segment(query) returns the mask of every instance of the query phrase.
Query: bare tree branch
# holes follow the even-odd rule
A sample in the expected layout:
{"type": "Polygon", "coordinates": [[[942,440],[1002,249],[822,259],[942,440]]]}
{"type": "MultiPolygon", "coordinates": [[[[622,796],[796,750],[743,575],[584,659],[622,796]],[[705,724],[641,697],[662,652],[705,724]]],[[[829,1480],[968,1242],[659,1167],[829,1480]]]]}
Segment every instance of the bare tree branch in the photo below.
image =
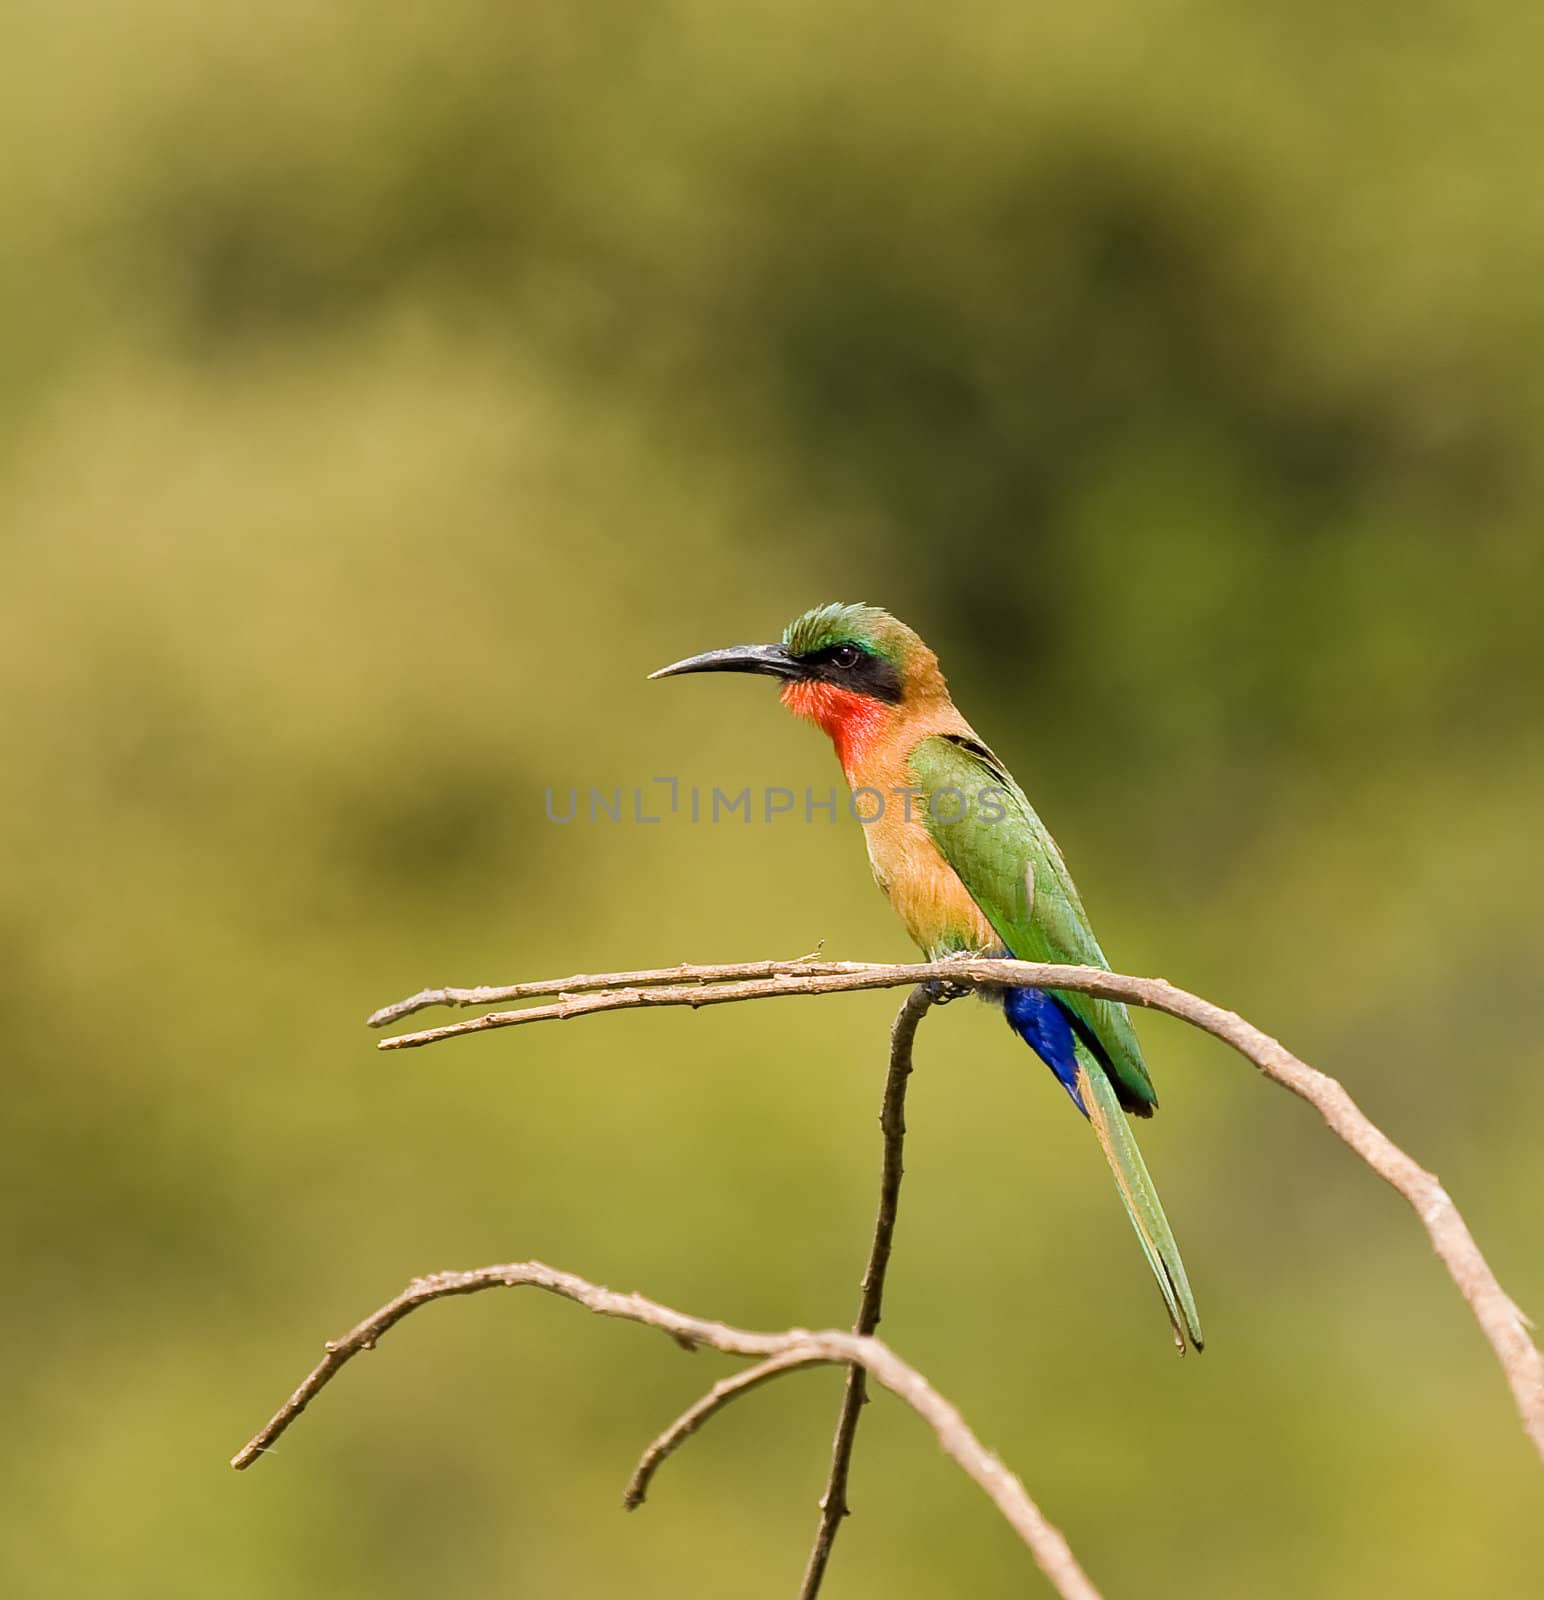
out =
{"type": "Polygon", "coordinates": [[[738,1396],[783,1373],[812,1365],[827,1364],[826,1356],[809,1347],[797,1346],[715,1384],[711,1390],[678,1418],[646,1448],[624,1493],[624,1509],[633,1510],[643,1503],[658,1467],[712,1416],[738,1396]]]}
{"type": "MultiPolygon", "coordinates": [[[[918,985],[903,1004],[892,1026],[890,1059],[880,1118],[884,1146],[879,1203],[873,1242],[861,1286],[861,1300],[854,1332],[861,1336],[873,1334],[880,1322],[887,1271],[892,1249],[903,1172],[904,1106],[916,1032],[923,1016],[939,996],[936,987],[918,985]]],[[[812,1600],[818,1594],[841,1521],[849,1514],[846,1492],[858,1425],[867,1399],[867,1373],[861,1365],[849,1366],[835,1434],[829,1483],[820,1503],[821,1515],[800,1591],[800,1600],[812,1600]]]]}
{"type": "Polygon", "coordinates": [[[662,978],[646,981],[644,974],[633,974],[634,984],[621,988],[602,987],[598,977],[581,977],[579,991],[543,986],[541,992],[563,996],[553,1004],[491,1013],[465,1021],[382,1039],[376,1047],[384,1051],[419,1047],[453,1037],[547,1020],[562,1020],[590,1013],[653,1006],[703,1006],[764,998],[779,994],[804,995],[896,986],[910,980],[883,975],[910,970],[860,967],[855,971],[833,973],[822,970],[823,963],[794,968],[749,981],[714,983],[695,978],[686,983],[668,987],[662,978]]]}
{"type": "Polygon", "coordinates": [[[858,1365],[906,1403],[932,1428],[941,1447],[996,1504],[1063,1600],[1099,1600],[1099,1596],[1060,1533],[1041,1513],[1017,1478],[977,1438],[956,1409],[919,1374],[878,1339],[835,1330],[760,1333],[685,1314],[635,1293],[620,1294],[534,1260],[459,1272],[444,1272],[418,1279],[342,1337],[328,1343],[322,1360],[260,1431],[232,1459],[231,1465],[240,1471],[267,1452],[347,1362],[375,1345],[392,1326],[416,1309],[437,1299],[506,1287],[535,1287],[573,1301],[596,1313],[659,1328],[683,1346],[709,1346],[730,1355],[758,1359],[762,1364],[726,1392],[697,1406],[690,1427],[683,1418],[649,1449],[657,1462],[701,1421],[747,1387],[747,1377],[765,1381],[781,1372],[812,1364],[858,1365]]]}
{"type": "Polygon", "coordinates": [[[792,960],[771,960],[734,964],[702,965],[684,964],[671,968],[600,974],[577,974],[561,980],[539,980],[501,986],[427,988],[408,998],[376,1010],[366,1021],[371,1028],[388,1027],[419,1011],[435,1007],[459,1008],[500,1004],[542,996],[673,982],[711,982],[726,978],[774,977],[791,969],[828,976],[865,971],[871,964],[854,962],[822,962],[812,955],[792,960]]]}
{"type": "MultiPolygon", "coordinates": [[[[584,975],[497,991],[448,991],[457,1003],[468,992],[521,998],[560,997],[554,1002],[385,1039],[380,1049],[415,1047],[480,1030],[653,1005],[699,1006],[790,995],[812,995],[915,984],[935,980],[983,987],[1028,986],[1086,993],[1162,1011],[1218,1037],[1253,1063],[1266,1077],[1314,1105],[1330,1128],[1376,1173],[1401,1194],[1419,1216],[1434,1249],[1479,1323],[1503,1370],[1527,1436],[1544,1459],[1544,1359],[1530,1336],[1528,1319],[1500,1287],[1459,1212],[1435,1175],[1422,1168],[1369,1120],[1338,1081],[1305,1064],[1274,1039],[1235,1014],[1162,980],[1125,976],[1093,968],[982,958],[927,963],[875,964],[804,961],[691,966],[610,975],[584,975]]],[[[431,1002],[420,996],[405,1004],[410,1010],[431,1002]]],[[[377,1016],[407,1015],[399,1006],[377,1016]]]]}

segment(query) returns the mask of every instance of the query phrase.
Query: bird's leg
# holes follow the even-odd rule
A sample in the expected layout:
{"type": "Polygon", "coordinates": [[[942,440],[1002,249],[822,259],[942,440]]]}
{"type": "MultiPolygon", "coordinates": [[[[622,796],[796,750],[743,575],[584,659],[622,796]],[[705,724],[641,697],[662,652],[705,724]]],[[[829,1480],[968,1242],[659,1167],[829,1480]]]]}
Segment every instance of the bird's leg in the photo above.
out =
{"type": "MultiPolygon", "coordinates": [[[[934,1005],[943,1005],[976,992],[976,986],[949,980],[945,978],[929,979],[921,986],[934,1005]]],[[[976,952],[962,950],[951,952],[940,960],[968,960],[976,956],[976,952]]]]}
{"type": "Polygon", "coordinates": [[[922,986],[934,1005],[943,1005],[968,996],[976,991],[974,986],[940,978],[926,981],[922,986]]]}

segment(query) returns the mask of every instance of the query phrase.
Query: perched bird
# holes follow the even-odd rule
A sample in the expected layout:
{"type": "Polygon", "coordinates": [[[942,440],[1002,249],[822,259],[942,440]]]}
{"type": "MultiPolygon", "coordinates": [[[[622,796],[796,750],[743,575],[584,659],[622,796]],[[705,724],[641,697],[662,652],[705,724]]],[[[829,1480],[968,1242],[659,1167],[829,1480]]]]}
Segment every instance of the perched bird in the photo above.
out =
{"type": "MultiPolygon", "coordinates": [[[[833,603],[806,612],[788,626],[780,643],[719,649],[663,667],[651,677],[722,671],[764,674],[783,681],[782,703],[829,734],[862,818],[874,878],[913,939],[931,960],[975,953],[1109,968],[1060,852],[1016,781],[954,706],[934,653],[915,632],[880,608],[833,603]]],[[[1150,1117],[1158,1102],[1125,1005],[1085,994],[1020,987],[994,991],[1010,1026],[1043,1060],[1093,1127],[1164,1299],[1179,1349],[1204,1343],[1183,1262],[1126,1116],[1150,1117]]]]}

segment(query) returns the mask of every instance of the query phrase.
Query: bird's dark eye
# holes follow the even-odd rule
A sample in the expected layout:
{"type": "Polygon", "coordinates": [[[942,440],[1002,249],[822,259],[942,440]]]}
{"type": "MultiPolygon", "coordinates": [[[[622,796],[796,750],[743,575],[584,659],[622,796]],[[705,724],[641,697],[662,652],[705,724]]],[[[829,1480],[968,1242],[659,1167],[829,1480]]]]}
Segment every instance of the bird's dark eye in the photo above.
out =
{"type": "Polygon", "coordinates": [[[862,652],[857,646],[850,644],[842,644],[837,646],[832,650],[830,658],[832,664],[840,669],[850,669],[856,666],[862,658],[862,652]]]}

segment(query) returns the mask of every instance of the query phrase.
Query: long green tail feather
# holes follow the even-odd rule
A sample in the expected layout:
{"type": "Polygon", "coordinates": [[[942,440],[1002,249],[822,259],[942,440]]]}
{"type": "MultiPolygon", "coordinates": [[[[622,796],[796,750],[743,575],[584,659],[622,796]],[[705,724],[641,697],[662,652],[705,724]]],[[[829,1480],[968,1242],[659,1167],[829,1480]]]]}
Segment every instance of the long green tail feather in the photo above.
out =
{"type": "Polygon", "coordinates": [[[1186,1337],[1198,1352],[1205,1346],[1198,1314],[1180,1254],[1151,1178],[1120,1105],[1116,1090],[1103,1070],[1084,1059],[1081,1045],[1078,1085],[1092,1125],[1111,1168],[1129,1216],[1161,1289],[1180,1353],[1184,1353],[1186,1337]]]}

